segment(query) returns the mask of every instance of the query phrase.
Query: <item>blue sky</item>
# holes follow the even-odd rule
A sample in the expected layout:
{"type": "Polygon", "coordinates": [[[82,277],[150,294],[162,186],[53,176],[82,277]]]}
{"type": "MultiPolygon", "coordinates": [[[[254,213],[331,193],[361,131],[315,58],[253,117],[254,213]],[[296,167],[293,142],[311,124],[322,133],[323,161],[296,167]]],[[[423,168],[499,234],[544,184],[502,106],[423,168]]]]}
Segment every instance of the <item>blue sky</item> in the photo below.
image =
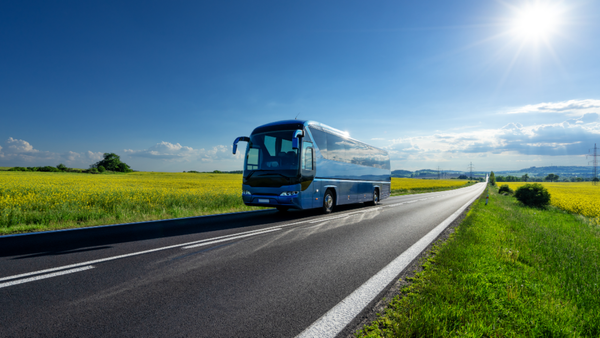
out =
{"type": "Polygon", "coordinates": [[[599,1],[437,1],[64,1],[1,1],[0,11],[0,166],[66,165],[85,169],[105,152],[114,152],[135,169],[148,171],[241,170],[243,157],[231,155],[231,145],[236,136],[248,135],[257,125],[292,118],[316,120],[347,132],[353,137],[389,151],[393,169],[413,170],[431,168],[466,170],[471,161],[476,170],[504,170],[549,165],[588,165],[587,153],[600,138],[600,5],[599,1]]]}

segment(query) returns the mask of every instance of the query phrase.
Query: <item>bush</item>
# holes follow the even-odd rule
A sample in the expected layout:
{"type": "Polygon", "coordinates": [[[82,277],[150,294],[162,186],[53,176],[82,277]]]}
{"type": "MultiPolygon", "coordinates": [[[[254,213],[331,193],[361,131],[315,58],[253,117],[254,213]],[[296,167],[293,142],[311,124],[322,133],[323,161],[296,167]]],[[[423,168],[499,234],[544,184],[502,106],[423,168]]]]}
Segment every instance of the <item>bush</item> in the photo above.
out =
{"type": "Polygon", "coordinates": [[[549,204],[550,200],[550,193],[540,184],[534,183],[536,184],[527,184],[520,187],[515,191],[515,196],[519,201],[528,206],[537,207],[543,207],[549,204]]]}
{"type": "Polygon", "coordinates": [[[507,184],[503,184],[505,185],[501,185],[499,189],[499,193],[507,193],[512,194],[515,192],[512,189],[511,190],[507,184]]]}
{"type": "Polygon", "coordinates": [[[103,173],[107,170],[103,167],[105,166],[100,166],[102,165],[98,166],[97,170],[99,171],[97,172],[103,173]]]}

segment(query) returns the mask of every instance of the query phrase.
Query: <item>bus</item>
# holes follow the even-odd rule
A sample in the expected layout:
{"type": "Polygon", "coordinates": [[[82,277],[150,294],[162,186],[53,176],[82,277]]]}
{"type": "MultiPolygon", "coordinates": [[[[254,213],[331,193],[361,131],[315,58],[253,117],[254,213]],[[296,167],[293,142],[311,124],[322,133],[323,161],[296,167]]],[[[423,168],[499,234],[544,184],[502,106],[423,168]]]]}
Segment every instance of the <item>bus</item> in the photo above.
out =
{"type": "Polygon", "coordinates": [[[359,203],[375,205],[381,200],[390,196],[391,181],[390,160],[387,152],[349,137],[347,133],[315,121],[285,120],[262,125],[254,129],[250,135],[236,138],[233,144],[233,154],[236,154],[238,142],[247,142],[243,174],[242,197],[245,204],[251,206],[275,207],[279,210],[320,208],[326,213],[332,212],[333,208],[340,205],[359,203]]]}

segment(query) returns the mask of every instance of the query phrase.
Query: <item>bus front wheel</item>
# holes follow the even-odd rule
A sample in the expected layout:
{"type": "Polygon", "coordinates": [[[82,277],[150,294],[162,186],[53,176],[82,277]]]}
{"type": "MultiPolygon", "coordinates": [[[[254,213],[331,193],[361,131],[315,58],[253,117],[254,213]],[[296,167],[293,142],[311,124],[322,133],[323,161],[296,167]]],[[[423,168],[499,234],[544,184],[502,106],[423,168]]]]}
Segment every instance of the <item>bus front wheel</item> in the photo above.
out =
{"type": "Polygon", "coordinates": [[[327,190],[325,193],[323,200],[323,205],[322,209],[324,213],[331,213],[333,209],[334,203],[334,196],[331,190],[327,190]]]}

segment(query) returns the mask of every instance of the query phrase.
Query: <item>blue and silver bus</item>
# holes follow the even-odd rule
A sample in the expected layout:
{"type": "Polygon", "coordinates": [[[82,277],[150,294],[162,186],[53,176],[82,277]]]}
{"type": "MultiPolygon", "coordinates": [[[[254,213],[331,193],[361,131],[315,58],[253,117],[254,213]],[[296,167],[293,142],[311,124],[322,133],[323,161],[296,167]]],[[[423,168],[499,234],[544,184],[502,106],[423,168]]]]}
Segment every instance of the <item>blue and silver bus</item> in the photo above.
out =
{"type": "Polygon", "coordinates": [[[356,203],[376,204],[390,195],[391,180],[390,161],[386,151],[366,144],[351,138],[346,133],[315,121],[286,120],[267,124],[255,128],[249,136],[237,137],[233,144],[233,155],[237,150],[237,146],[240,141],[248,142],[244,163],[242,197],[245,204],[251,206],[275,207],[279,210],[320,208],[327,213],[331,212],[335,206],[356,203]]]}

